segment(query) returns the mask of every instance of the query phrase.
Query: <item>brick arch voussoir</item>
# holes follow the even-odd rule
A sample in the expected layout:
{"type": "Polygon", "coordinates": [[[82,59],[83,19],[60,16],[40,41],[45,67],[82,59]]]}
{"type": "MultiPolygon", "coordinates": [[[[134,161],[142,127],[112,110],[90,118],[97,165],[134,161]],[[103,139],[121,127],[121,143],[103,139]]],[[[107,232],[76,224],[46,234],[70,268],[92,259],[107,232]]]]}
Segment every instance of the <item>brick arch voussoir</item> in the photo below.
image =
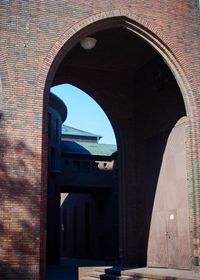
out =
{"type": "Polygon", "coordinates": [[[142,37],[158,51],[166,62],[173,73],[178,83],[182,93],[188,115],[192,115],[196,112],[195,99],[191,86],[195,80],[190,69],[187,66],[188,64],[182,50],[177,48],[158,28],[147,20],[125,9],[118,10],[112,10],[95,14],[76,23],[69,28],[67,28],[57,40],[45,58],[40,70],[38,77],[37,86],[38,90],[44,91],[44,88],[51,84],[52,76],[49,71],[53,65],[53,69],[52,73],[56,71],[55,59],[56,57],[56,64],[62,61],[63,55],[67,53],[80,39],[80,38],[89,34],[93,31],[97,31],[105,28],[104,20],[110,19],[109,25],[114,26],[119,18],[121,18],[121,24],[125,27],[132,29],[132,32],[137,34],[142,37]]]}

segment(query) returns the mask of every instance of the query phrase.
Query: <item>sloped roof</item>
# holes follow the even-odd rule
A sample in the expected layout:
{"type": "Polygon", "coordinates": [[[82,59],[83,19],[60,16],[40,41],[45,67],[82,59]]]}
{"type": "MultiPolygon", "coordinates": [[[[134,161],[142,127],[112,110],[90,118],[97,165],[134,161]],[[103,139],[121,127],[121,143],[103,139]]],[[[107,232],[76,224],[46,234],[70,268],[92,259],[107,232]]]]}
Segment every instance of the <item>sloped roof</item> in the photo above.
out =
{"type": "Polygon", "coordinates": [[[84,142],[66,141],[62,141],[62,151],[66,153],[75,154],[88,155],[88,154],[92,155],[105,156],[110,156],[115,152],[117,151],[117,146],[113,144],[104,144],[94,143],[84,142]]]}
{"type": "Polygon", "coordinates": [[[94,138],[95,138],[99,139],[103,137],[100,135],[98,135],[88,132],[75,128],[65,125],[62,125],[62,135],[77,136],[81,136],[79,137],[84,136],[94,138]]]}

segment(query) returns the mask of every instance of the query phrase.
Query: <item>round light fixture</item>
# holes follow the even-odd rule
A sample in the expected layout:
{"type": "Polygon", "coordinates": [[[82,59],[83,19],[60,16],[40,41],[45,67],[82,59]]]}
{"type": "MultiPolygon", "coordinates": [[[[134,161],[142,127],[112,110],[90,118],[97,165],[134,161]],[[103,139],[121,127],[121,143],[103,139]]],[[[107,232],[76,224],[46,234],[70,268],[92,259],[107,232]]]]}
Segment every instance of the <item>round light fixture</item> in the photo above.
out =
{"type": "Polygon", "coordinates": [[[86,37],[80,41],[80,43],[83,49],[88,50],[90,50],[94,48],[96,44],[97,40],[95,38],[91,37],[86,37]]]}

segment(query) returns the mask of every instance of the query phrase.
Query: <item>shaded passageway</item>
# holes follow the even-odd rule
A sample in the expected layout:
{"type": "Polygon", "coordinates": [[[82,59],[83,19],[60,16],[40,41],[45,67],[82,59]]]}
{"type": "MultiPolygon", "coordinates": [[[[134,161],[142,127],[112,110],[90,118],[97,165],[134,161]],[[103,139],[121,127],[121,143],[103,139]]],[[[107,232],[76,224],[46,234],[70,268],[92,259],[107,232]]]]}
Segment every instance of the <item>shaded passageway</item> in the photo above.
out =
{"type": "Polygon", "coordinates": [[[115,132],[118,145],[119,189],[119,238],[118,253],[121,264],[136,266],[161,266],[179,268],[190,268],[189,254],[190,250],[189,239],[189,232],[187,192],[187,180],[185,159],[184,132],[188,117],[179,129],[179,120],[186,115],[185,105],[178,85],[171,71],[157,51],[141,38],[124,26],[97,31],[89,35],[97,40],[94,48],[87,50],[80,45],[81,40],[66,53],[62,53],[63,58],[56,69],[52,86],[58,85],[62,83],[70,83],[85,91],[100,104],[108,116],[115,132]],[[177,247],[179,254],[175,259],[174,255],[168,256],[169,246],[173,248],[172,242],[166,239],[167,227],[171,227],[171,223],[175,229],[173,233],[173,242],[180,244],[183,237],[188,242],[182,253],[177,247]],[[178,198],[176,193],[182,193],[182,203],[176,199],[172,201],[168,200],[164,205],[164,209],[159,205],[154,205],[158,184],[161,198],[166,197],[170,189],[170,196],[178,198]],[[157,232],[157,223],[160,216],[161,221],[169,218],[169,222],[163,223],[161,232],[157,232]],[[179,137],[183,142],[180,150],[176,150],[175,146],[179,137]],[[165,257],[162,261],[159,254],[161,248],[156,244],[165,244],[162,251],[165,257]],[[180,224],[184,224],[187,229],[183,231],[180,224]],[[158,234],[158,243],[152,242],[158,234]],[[173,161],[175,173],[170,169],[173,161]],[[177,232],[182,232],[178,237],[177,232]],[[185,163],[180,165],[180,161],[185,163]],[[172,214],[171,209],[175,210],[172,214]]]}
{"type": "MultiPolygon", "coordinates": [[[[85,91],[99,103],[109,118],[115,132],[118,147],[117,172],[119,189],[118,198],[119,207],[118,216],[118,227],[115,231],[118,235],[118,242],[116,242],[116,251],[121,265],[135,267],[160,267],[184,269],[191,269],[190,249],[188,200],[187,185],[187,171],[185,130],[187,126],[187,114],[183,98],[179,87],[170,69],[158,52],[144,40],[132,32],[125,26],[116,27],[94,31],[88,35],[96,39],[96,45],[90,50],[83,48],[80,39],[70,50],[62,49],[60,54],[59,65],[55,58],[56,69],[51,86],[55,86],[64,83],[69,83],[78,87],[85,91]],[[184,239],[184,246],[180,245],[184,239]]],[[[73,220],[75,236],[81,232],[77,227],[77,208],[76,205],[73,209],[73,220]]],[[[89,207],[85,206],[85,220],[87,220],[89,207]]],[[[67,257],[80,257],[76,253],[67,257]]],[[[93,241],[91,250],[96,251],[93,241]]],[[[80,165],[76,164],[76,168],[80,170],[80,165]]],[[[101,237],[98,244],[103,244],[101,237]]],[[[66,166],[66,174],[70,169],[66,166]]],[[[94,258],[90,254],[88,258],[94,258]]],[[[65,163],[69,164],[67,158],[65,163]]]]}

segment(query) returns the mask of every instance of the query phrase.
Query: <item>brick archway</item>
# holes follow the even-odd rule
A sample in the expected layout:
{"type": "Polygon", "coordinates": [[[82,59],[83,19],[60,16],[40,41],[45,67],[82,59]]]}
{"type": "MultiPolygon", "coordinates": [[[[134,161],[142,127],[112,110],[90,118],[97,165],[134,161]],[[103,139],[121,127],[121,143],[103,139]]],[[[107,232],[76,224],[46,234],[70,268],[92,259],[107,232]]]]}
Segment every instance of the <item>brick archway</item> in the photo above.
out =
{"type": "MultiPolygon", "coordinates": [[[[199,156],[198,151],[198,129],[197,124],[199,120],[195,117],[197,114],[197,107],[193,93],[195,83],[189,68],[186,69],[187,62],[180,50],[175,47],[168,39],[159,32],[156,27],[148,23],[148,21],[126,10],[115,10],[112,11],[96,14],[77,23],[69,29],[67,29],[52,47],[41,68],[37,87],[37,91],[43,91],[48,92],[52,82],[55,73],[59,64],[62,60],[64,56],[82,37],[86,36],[92,32],[101,30],[112,27],[122,26],[146,40],[162,57],[172,72],[180,88],[184,100],[188,118],[187,129],[187,154],[188,164],[187,168],[189,181],[188,183],[190,206],[190,224],[193,234],[191,237],[193,244],[193,268],[198,267],[199,259],[196,250],[199,245],[198,235],[199,237],[199,220],[200,216],[199,211],[199,194],[197,188],[199,180],[198,175],[198,160],[199,156]]],[[[44,123],[46,123],[46,110],[48,102],[48,94],[44,94],[44,123]]],[[[43,160],[46,161],[46,152],[43,148],[43,160]]],[[[47,140],[48,139],[43,138],[44,148],[47,140]]],[[[43,178],[45,183],[46,178],[43,178]]]]}

